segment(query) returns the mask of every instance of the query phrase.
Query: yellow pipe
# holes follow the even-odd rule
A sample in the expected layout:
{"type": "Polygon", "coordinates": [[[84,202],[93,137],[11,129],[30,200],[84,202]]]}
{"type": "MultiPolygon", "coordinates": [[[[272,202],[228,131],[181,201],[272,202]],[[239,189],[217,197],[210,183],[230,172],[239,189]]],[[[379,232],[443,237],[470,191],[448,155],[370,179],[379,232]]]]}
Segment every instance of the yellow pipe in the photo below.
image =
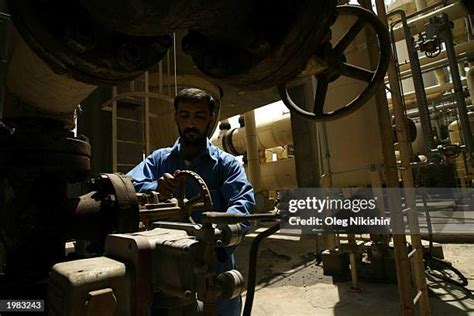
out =
{"type": "MultiPolygon", "coordinates": [[[[422,66],[427,65],[429,68],[429,65],[433,64],[436,62],[447,59],[447,54],[445,50],[443,50],[438,56],[431,58],[424,56],[420,58],[420,66],[422,66]]],[[[474,41],[468,41],[470,42],[466,42],[456,45],[454,48],[458,57],[462,54],[470,53],[470,52],[474,51],[474,41]]],[[[407,63],[400,65],[400,75],[403,77],[406,73],[410,71],[410,64],[408,61],[407,63]]]]}
{"type": "MultiPolygon", "coordinates": [[[[257,125],[257,145],[259,151],[280,146],[283,146],[294,143],[291,132],[291,123],[289,114],[286,114],[277,120],[264,122],[257,125]]],[[[239,154],[244,154],[246,151],[246,146],[245,127],[244,127],[228,131],[225,136],[220,136],[220,138],[211,140],[214,144],[222,149],[223,148],[222,141],[222,137],[231,137],[232,145],[239,154]]]]}
{"type": "MultiPolygon", "coordinates": [[[[294,158],[290,158],[272,162],[260,164],[260,172],[261,176],[260,187],[261,191],[271,191],[278,190],[282,188],[297,188],[296,171],[294,158]]],[[[247,166],[246,170],[248,175],[249,174],[247,166]]]]}
{"type": "Polygon", "coordinates": [[[474,66],[471,66],[466,75],[466,78],[468,90],[470,95],[471,103],[474,104],[474,66]]]}
{"type": "MultiPolygon", "coordinates": [[[[432,17],[440,15],[445,12],[449,17],[451,21],[461,18],[465,17],[467,14],[467,12],[463,5],[459,1],[454,3],[440,9],[431,12],[425,15],[411,19],[408,22],[412,34],[417,34],[423,31],[428,20],[432,17]]],[[[398,26],[393,29],[393,38],[395,42],[399,41],[404,39],[404,33],[401,25],[398,26]]]]}
{"type": "Polygon", "coordinates": [[[415,0],[416,7],[417,11],[419,11],[425,9],[427,7],[427,3],[426,0],[415,0]]]}
{"type": "MultiPolygon", "coordinates": [[[[446,91],[453,89],[453,84],[451,83],[445,83],[438,85],[429,87],[425,89],[428,100],[432,100],[438,98],[446,91]]],[[[416,99],[415,92],[413,91],[409,91],[411,92],[408,92],[403,95],[405,99],[407,104],[411,101],[415,101],[416,99]]],[[[392,99],[390,97],[388,100],[389,105],[393,104],[392,103],[392,99]]],[[[466,80],[462,80],[462,84],[466,84],[466,80]]]]}
{"type": "Polygon", "coordinates": [[[257,131],[255,119],[255,111],[249,111],[244,114],[245,130],[246,150],[247,154],[248,168],[247,166],[249,180],[252,184],[255,192],[260,192],[260,182],[261,178],[260,171],[260,162],[257,141],[257,131]]]}

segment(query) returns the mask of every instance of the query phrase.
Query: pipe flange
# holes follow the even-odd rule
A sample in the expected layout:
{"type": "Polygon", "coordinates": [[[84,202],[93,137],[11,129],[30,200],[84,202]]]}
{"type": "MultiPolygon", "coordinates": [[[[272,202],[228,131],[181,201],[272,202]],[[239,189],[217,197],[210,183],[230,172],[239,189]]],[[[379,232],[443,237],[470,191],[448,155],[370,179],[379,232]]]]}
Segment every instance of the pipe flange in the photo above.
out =
{"type": "Polygon", "coordinates": [[[86,137],[75,138],[64,134],[45,133],[41,135],[33,134],[22,134],[16,131],[11,135],[6,135],[0,136],[0,170],[6,174],[27,176],[43,174],[52,174],[64,176],[71,180],[80,181],[85,179],[90,169],[91,148],[86,137]]]}
{"type": "Polygon", "coordinates": [[[233,129],[228,131],[223,135],[222,140],[222,144],[224,151],[225,151],[235,156],[238,156],[243,154],[244,153],[239,153],[235,148],[232,141],[233,134],[237,129],[235,128],[233,129]]]}
{"type": "Polygon", "coordinates": [[[109,201],[113,209],[118,211],[115,216],[111,216],[110,219],[115,222],[113,226],[115,227],[115,232],[124,233],[129,233],[138,231],[139,223],[139,206],[137,194],[132,182],[128,176],[118,173],[112,174],[100,174],[94,181],[94,185],[99,195],[104,198],[111,194],[115,195],[115,201],[109,201]]]}

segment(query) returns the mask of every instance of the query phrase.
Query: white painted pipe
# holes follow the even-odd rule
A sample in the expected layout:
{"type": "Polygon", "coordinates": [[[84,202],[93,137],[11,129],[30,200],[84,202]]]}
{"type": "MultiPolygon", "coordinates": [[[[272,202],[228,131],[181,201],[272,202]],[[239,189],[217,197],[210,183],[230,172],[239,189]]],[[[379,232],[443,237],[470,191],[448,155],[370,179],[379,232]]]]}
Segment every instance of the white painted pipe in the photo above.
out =
{"type": "MultiPolygon", "coordinates": [[[[293,143],[291,128],[290,114],[285,114],[280,118],[273,121],[268,121],[257,124],[257,142],[258,150],[260,151],[271,148],[288,145],[293,143]]],[[[225,137],[229,139],[238,154],[244,154],[246,151],[245,127],[227,131],[224,135],[220,135],[219,138],[212,140],[213,144],[224,150],[223,142],[225,137]]]]}

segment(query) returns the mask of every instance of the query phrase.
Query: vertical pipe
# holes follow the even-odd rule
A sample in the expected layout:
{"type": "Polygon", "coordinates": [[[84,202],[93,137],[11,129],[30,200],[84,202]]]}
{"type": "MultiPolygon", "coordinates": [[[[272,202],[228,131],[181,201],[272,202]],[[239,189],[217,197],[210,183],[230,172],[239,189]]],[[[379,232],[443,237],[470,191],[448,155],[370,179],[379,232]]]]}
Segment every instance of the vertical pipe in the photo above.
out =
{"type": "MultiPolygon", "coordinates": [[[[359,286],[358,280],[357,269],[358,267],[356,259],[356,254],[357,254],[355,250],[351,250],[349,254],[350,261],[351,279],[351,289],[356,291],[360,291],[361,290],[359,286]]],[[[349,237],[350,244],[352,247],[356,247],[357,245],[355,241],[355,236],[351,234],[349,237]]]]}
{"type": "Polygon", "coordinates": [[[5,83],[7,70],[8,56],[8,49],[9,37],[8,24],[10,21],[9,15],[2,12],[0,12],[0,123],[3,119],[3,107],[5,95],[5,83]]]}
{"type": "Polygon", "coordinates": [[[325,161],[326,161],[326,170],[323,169],[323,173],[327,179],[325,179],[329,182],[327,183],[328,187],[332,188],[333,186],[332,172],[331,165],[331,157],[329,147],[326,123],[322,122],[323,123],[318,124],[318,132],[320,133],[321,145],[322,154],[325,158],[320,160],[325,161]]]}
{"type": "MultiPolygon", "coordinates": [[[[319,158],[317,144],[317,131],[316,124],[300,117],[296,115],[290,115],[293,142],[295,151],[295,161],[298,187],[305,187],[312,188],[321,186],[321,175],[319,167],[319,158]]],[[[312,81],[307,79],[303,84],[294,87],[288,90],[294,97],[295,102],[304,104],[306,109],[312,108],[314,104],[314,97],[312,81]]]]}
{"type": "Polygon", "coordinates": [[[419,116],[423,134],[426,154],[429,161],[431,157],[431,151],[433,148],[433,144],[432,129],[427,100],[419,58],[410,29],[408,25],[406,15],[403,10],[396,10],[391,14],[399,14],[401,18],[403,29],[405,36],[407,48],[409,56],[416,97],[419,110],[419,116]]]}
{"type": "Polygon", "coordinates": [[[420,11],[426,8],[427,7],[427,3],[426,0],[415,0],[415,3],[417,11],[420,11]]]}
{"type": "Polygon", "coordinates": [[[468,90],[470,95],[471,103],[474,104],[474,66],[471,66],[469,70],[467,72],[466,77],[468,90]]]}
{"type": "Polygon", "coordinates": [[[173,52],[174,70],[174,83],[175,97],[178,93],[177,82],[177,67],[176,42],[176,33],[173,32],[173,52]]]}
{"type": "Polygon", "coordinates": [[[160,94],[163,94],[163,62],[162,59],[159,63],[159,90],[158,90],[160,94]]]}
{"type": "MultiPolygon", "coordinates": [[[[117,172],[117,101],[112,102],[112,168],[113,172],[117,172]]],[[[117,87],[115,86],[112,88],[113,92],[113,96],[114,98],[117,94],[117,87]]]]}
{"type": "MultiPolygon", "coordinates": [[[[446,76],[444,72],[444,68],[440,69],[436,69],[434,72],[437,82],[440,85],[447,82],[447,80],[446,76]]],[[[415,0],[416,8],[417,11],[421,11],[427,8],[428,5],[427,4],[426,0],[415,0]]]]}
{"type": "Polygon", "coordinates": [[[257,134],[255,116],[255,111],[249,111],[244,114],[245,130],[246,139],[247,155],[248,167],[249,175],[249,179],[253,186],[255,192],[259,192],[261,185],[261,174],[259,156],[257,140],[257,134]]]}
{"type": "Polygon", "coordinates": [[[144,75],[144,89],[146,94],[145,99],[144,123],[145,135],[145,156],[147,156],[151,153],[150,142],[150,122],[149,118],[150,108],[150,102],[148,94],[149,92],[149,73],[147,70],[144,75]]]}
{"type": "Polygon", "coordinates": [[[167,69],[167,81],[166,79],[167,85],[167,95],[171,97],[170,76],[171,78],[170,63],[170,50],[168,50],[167,53],[167,65],[166,63],[167,69]]]}
{"type": "MultiPolygon", "coordinates": [[[[444,69],[437,69],[434,71],[436,79],[438,83],[439,84],[446,83],[446,77],[444,71],[444,69]]],[[[415,0],[416,8],[417,11],[421,11],[426,9],[428,6],[426,0],[415,0]]]]}
{"type": "Polygon", "coordinates": [[[473,157],[473,151],[472,134],[469,122],[463,89],[460,77],[453,40],[451,29],[451,23],[447,15],[444,13],[439,21],[442,25],[439,35],[445,44],[447,53],[449,66],[453,83],[454,93],[455,91],[455,97],[457,104],[463,138],[465,144],[469,155],[468,160],[472,166],[474,162],[473,157]]]}

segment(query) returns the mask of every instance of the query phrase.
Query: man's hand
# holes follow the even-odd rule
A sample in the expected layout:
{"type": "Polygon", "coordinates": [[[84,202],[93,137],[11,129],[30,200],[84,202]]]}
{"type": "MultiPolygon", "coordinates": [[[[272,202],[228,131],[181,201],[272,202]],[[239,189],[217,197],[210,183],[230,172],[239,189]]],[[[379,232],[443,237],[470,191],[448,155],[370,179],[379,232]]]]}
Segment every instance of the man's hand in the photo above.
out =
{"type": "Polygon", "coordinates": [[[170,198],[175,190],[177,186],[177,181],[174,176],[168,173],[164,173],[162,177],[159,178],[157,191],[159,192],[162,197],[166,198],[170,198]]]}

